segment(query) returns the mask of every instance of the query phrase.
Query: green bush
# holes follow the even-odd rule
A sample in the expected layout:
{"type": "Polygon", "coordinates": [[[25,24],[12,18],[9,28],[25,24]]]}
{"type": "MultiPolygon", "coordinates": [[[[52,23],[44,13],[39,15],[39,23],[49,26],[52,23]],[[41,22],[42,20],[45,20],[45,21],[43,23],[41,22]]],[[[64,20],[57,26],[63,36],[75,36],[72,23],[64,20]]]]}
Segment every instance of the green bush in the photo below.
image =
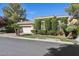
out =
{"type": "Polygon", "coordinates": [[[37,30],[31,30],[32,33],[37,34],[37,30]]]}
{"type": "Polygon", "coordinates": [[[58,22],[57,18],[52,18],[51,22],[51,26],[52,30],[55,30],[53,31],[57,30],[58,26],[58,22]]]}
{"type": "MultiPolygon", "coordinates": [[[[57,32],[60,32],[58,30],[58,26],[60,26],[64,29],[68,26],[66,25],[67,21],[67,17],[64,18],[64,17],[60,19],[59,19],[54,16],[55,17],[49,18],[51,17],[47,18],[39,19],[35,19],[34,28],[35,29],[37,30],[37,34],[48,35],[57,35],[57,32]],[[60,25],[58,25],[58,20],[59,20],[63,23],[60,25]],[[43,23],[43,21],[44,21],[44,22],[43,23]]],[[[36,31],[33,31],[31,32],[36,33],[36,31]]]]}
{"type": "Polygon", "coordinates": [[[71,32],[71,31],[75,31],[77,28],[77,26],[73,25],[69,25],[66,29],[66,31],[71,32]]]}
{"type": "Polygon", "coordinates": [[[47,34],[47,31],[45,30],[38,30],[38,34],[45,35],[47,34]]]}
{"type": "Polygon", "coordinates": [[[0,30],[0,32],[6,32],[6,30],[0,30]]]}
{"type": "Polygon", "coordinates": [[[62,23],[58,26],[62,28],[62,29],[66,29],[67,27],[68,26],[64,23],[62,23]]]}
{"type": "Polygon", "coordinates": [[[14,33],[15,31],[13,27],[11,25],[15,22],[12,20],[8,19],[7,21],[6,19],[6,24],[5,28],[7,33],[14,33]]]}
{"type": "Polygon", "coordinates": [[[18,30],[22,28],[21,27],[19,24],[13,23],[15,24],[11,24],[11,25],[13,28],[18,30]]]}
{"type": "Polygon", "coordinates": [[[7,33],[14,33],[15,32],[14,28],[10,26],[6,26],[5,28],[7,33]]]}
{"type": "Polygon", "coordinates": [[[51,18],[46,18],[44,19],[45,21],[45,28],[46,30],[50,30],[51,28],[51,18]]]}
{"type": "Polygon", "coordinates": [[[50,35],[57,35],[57,31],[53,30],[50,30],[46,32],[50,35]]]}
{"type": "Polygon", "coordinates": [[[41,19],[35,19],[35,22],[34,27],[36,30],[40,30],[41,28],[41,19]]]}
{"type": "Polygon", "coordinates": [[[77,26],[77,33],[79,36],[79,26],[77,26]]]}
{"type": "Polygon", "coordinates": [[[67,21],[68,17],[61,17],[63,18],[58,18],[59,21],[60,19],[60,21],[65,23],[66,25],[67,23],[67,21]]]}

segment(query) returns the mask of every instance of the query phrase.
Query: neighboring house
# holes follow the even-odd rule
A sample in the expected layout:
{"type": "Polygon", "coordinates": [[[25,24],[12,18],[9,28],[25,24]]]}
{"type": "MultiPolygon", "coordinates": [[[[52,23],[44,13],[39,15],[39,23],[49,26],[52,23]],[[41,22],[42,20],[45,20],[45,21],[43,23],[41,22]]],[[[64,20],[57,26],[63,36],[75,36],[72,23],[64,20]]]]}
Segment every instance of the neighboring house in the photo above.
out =
{"type": "MultiPolygon", "coordinates": [[[[32,34],[31,30],[33,30],[33,22],[31,21],[21,21],[16,24],[18,24],[22,27],[20,33],[27,34],[32,34]]],[[[37,17],[34,19],[40,19],[49,18],[53,18],[55,16],[45,16],[43,17],[37,17]]],[[[76,23],[77,21],[77,19],[73,19],[71,23],[76,23]]],[[[69,16],[56,16],[58,18],[67,17],[69,16]]],[[[44,21],[42,21],[43,23],[43,25],[45,25],[44,21]]],[[[45,29],[45,27],[40,27],[43,29],[45,29]]],[[[71,20],[66,19],[69,21],[71,20]]],[[[69,23],[69,22],[68,21],[68,23],[69,23]]],[[[41,24],[42,24],[42,23],[41,22],[41,24]]]]}
{"type": "Polygon", "coordinates": [[[40,16],[42,17],[37,17],[34,19],[40,19],[41,21],[41,29],[44,30],[45,30],[45,18],[52,19],[54,17],[59,18],[58,23],[59,24],[61,24],[61,18],[62,18],[66,17],[68,20],[68,16],[40,16]]]}
{"type": "Polygon", "coordinates": [[[6,22],[5,18],[6,19],[7,18],[0,16],[0,28],[5,26],[6,22]]]}
{"type": "Polygon", "coordinates": [[[33,22],[31,21],[23,21],[16,23],[18,24],[22,27],[20,32],[24,34],[32,34],[31,30],[33,30],[33,22]]]}
{"type": "Polygon", "coordinates": [[[6,17],[4,17],[0,16],[0,31],[3,30],[5,30],[6,22],[6,17]]]}

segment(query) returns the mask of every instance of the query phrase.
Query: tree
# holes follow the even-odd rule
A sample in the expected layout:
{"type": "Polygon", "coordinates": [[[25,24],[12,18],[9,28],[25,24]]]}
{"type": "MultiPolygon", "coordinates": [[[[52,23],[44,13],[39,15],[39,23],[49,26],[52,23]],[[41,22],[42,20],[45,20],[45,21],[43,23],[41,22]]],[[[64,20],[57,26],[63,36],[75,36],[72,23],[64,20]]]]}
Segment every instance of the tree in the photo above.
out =
{"type": "Polygon", "coordinates": [[[26,10],[20,6],[22,5],[18,3],[9,3],[11,4],[7,4],[9,5],[3,8],[3,10],[4,16],[8,18],[9,20],[13,20],[13,21],[17,22],[21,20],[24,20],[26,17],[26,10]]]}
{"type": "Polygon", "coordinates": [[[67,26],[67,18],[69,17],[61,17],[63,18],[58,18],[58,20],[59,26],[58,24],[59,32],[58,30],[59,35],[67,36],[66,35],[66,30],[65,30],[67,26]]]}
{"type": "Polygon", "coordinates": [[[21,26],[15,23],[11,25],[14,29],[17,36],[18,35],[19,37],[20,33],[20,30],[21,26]]]}
{"type": "Polygon", "coordinates": [[[67,13],[68,11],[68,14],[75,17],[79,17],[79,3],[72,3],[69,7],[65,9],[66,11],[67,13]]]}
{"type": "Polygon", "coordinates": [[[5,27],[8,33],[9,32],[14,32],[14,30],[12,30],[13,28],[11,25],[20,21],[21,20],[25,20],[26,16],[26,10],[23,8],[22,8],[21,4],[17,3],[11,3],[9,4],[5,7],[2,9],[5,17],[9,20],[6,21],[6,27],[5,27]]]}
{"type": "MultiPolygon", "coordinates": [[[[75,19],[79,19],[79,3],[73,3],[69,7],[65,9],[68,13],[70,16],[73,16],[68,18],[68,24],[70,25],[67,27],[68,30],[70,30],[68,36],[70,38],[73,37],[73,34],[75,34],[75,33],[73,33],[73,31],[70,31],[73,30],[74,28],[78,26],[73,25],[73,26],[70,26],[72,21],[74,17],[75,19]],[[75,27],[74,26],[75,26],[75,27]]],[[[79,22],[78,22],[79,23],[79,22]]],[[[76,31],[76,30],[75,31],[76,31]]]]}
{"type": "Polygon", "coordinates": [[[77,37],[77,26],[73,25],[69,25],[66,29],[69,33],[69,35],[67,37],[72,39],[77,37]]]}

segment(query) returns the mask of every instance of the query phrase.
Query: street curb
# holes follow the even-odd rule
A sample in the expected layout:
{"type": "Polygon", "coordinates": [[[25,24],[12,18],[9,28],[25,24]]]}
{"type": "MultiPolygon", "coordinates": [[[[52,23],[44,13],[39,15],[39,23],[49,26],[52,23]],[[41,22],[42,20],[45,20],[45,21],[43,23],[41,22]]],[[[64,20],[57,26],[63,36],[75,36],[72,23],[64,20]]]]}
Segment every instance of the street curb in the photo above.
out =
{"type": "Polygon", "coordinates": [[[42,39],[34,38],[36,39],[32,38],[34,39],[31,38],[19,37],[20,36],[16,37],[4,36],[0,36],[1,37],[13,38],[20,39],[30,40],[39,41],[48,42],[52,42],[64,44],[74,44],[76,43],[69,42],[65,42],[57,40],[51,39],[42,39]]]}

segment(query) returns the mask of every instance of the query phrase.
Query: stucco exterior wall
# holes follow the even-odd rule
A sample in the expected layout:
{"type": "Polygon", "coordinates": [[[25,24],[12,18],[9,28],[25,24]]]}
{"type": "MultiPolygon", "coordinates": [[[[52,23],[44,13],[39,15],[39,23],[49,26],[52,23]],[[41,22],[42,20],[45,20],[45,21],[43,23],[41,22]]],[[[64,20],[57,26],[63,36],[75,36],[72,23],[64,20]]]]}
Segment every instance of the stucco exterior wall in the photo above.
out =
{"type": "Polygon", "coordinates": [[[16,23],[18,24],[22,27],[20,33],[25,34],[32,34],[31,30],[33,30],[33,22],[29,21],[22,21],[24,22],[20,22],[16,23]]]}
{"type": "Polygon", "coordinates": [[[29,27],[22,27],[23,33],[26,34],[32,34],[31,30],[33,30],[33,27],[31,26],[29,27]]]}

